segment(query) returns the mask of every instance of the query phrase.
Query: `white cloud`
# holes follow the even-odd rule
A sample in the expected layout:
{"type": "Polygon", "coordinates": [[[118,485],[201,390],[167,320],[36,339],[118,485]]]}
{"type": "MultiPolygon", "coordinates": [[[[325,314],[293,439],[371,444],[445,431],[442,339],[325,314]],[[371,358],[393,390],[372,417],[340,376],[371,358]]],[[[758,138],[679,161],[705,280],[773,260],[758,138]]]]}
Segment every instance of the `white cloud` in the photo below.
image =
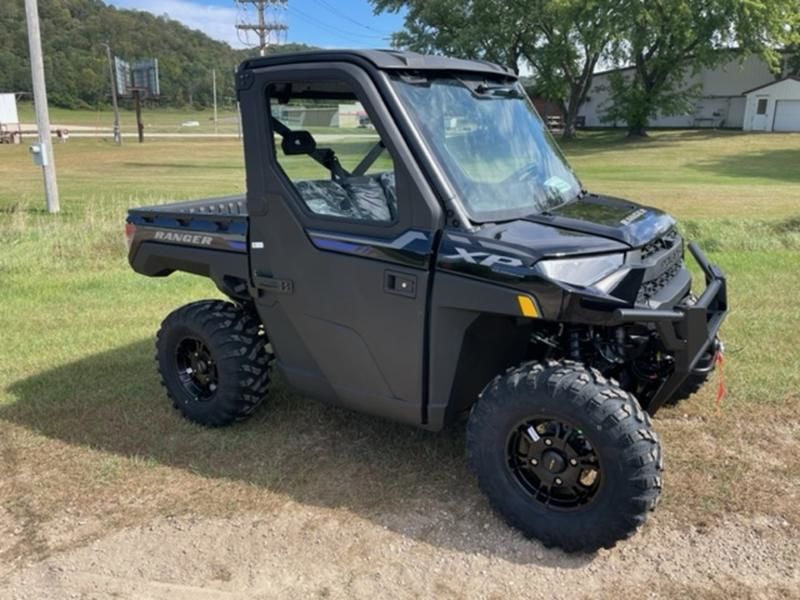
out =
{"type": "Polygon", "coordinates": [[[233,6],[229,7],[207,5],[189,0],[110,0],[110,4],[122,8],[146,11],[159,16],[167,15],[171,19],[178,21],[191,28],[199,30],[207,34],[211,38],[229,43],[232,47],[239,48],[244,47],[235,28],[239,14],[239,10],[233,6]]]}

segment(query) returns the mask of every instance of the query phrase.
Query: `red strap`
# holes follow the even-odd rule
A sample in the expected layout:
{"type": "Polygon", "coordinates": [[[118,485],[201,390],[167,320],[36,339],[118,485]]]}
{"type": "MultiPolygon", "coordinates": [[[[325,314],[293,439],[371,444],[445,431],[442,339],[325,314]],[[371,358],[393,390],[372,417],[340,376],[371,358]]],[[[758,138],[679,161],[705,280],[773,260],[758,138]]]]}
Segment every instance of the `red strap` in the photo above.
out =
{"type": "Polygon", "coordinates": [[[722,352],[718,352],[716,356],[716,363],[718,375],[717,374],[718,382],[718,388],[716,398],[716,413],[718,417],[721,413],[721,407],[722,401],[727,392],[724,381],[724,369],[723,371],[724,360],[722,352]]]}

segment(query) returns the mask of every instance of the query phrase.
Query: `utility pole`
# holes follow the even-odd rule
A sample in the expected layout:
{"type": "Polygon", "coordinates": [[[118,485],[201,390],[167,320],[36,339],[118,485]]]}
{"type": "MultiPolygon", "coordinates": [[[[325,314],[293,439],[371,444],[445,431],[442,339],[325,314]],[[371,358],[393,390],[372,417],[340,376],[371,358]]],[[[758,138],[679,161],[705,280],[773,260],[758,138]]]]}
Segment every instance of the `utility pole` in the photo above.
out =
{"type": "Polygon", "coordinates": [[[142,121],[141,104],[141,98],[142,90],[138,88],[133,88],[132,92],[134,100],[136,120],[137,126],[138,138],[138,142],[141,144],[144,140],[143,131],[144,133],[144,125],[142,121]]]}
{"type": "Polygon", "coordinates": [[[115,143],[118,145],[122,145],[122,138],[121,134],[119,110],[118,106],[116,81],[110,46],[108,43],[101,43],[106,49],[109,71],[109,76],[111,88],[111,94],[114,117],[113,135],[115,143]]]}
{"type": "Polygon", "coordinates": [[[25,6],[32,75],[35,108],[39,140],[40,161],[43,168],[46,201],[48,213],[56,213],[60,211],[58,189],[53,154],[43,61],[37,0],[25,0],[25,6]]]}
{"type": "Polygon", "coordinates": [[[216,72],[215,69],[212,69],[212,84],[213,106],[213,113],[214,131],[216,135],[218,132],[218,120],[217,97],[216,72]]]}
{"type": "Polygon", "coordinates": [[[265,56],[270,39],[270,35],[274,32],[286,31],[288,28],[286,24],[275,20],[269,20],[266,14],[269,7],[274,6],[285,7],[287,0],[234,0],[239,4],[250,4],[254,6],[257,12],[257,23],[237,23],[236,28],[243,31],[252,31],[256,32],[259,38],[259,50],[260,56],[265,56]]]}

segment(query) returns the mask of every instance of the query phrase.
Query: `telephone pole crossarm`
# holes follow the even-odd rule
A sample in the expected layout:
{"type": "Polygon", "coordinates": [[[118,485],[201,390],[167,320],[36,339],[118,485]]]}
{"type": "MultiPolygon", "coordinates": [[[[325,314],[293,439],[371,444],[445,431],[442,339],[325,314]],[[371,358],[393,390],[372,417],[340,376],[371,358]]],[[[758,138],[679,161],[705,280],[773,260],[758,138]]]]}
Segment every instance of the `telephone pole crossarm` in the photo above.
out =
{"type": "Polygon", "coordinates": [[[258,35],[259,41],[259,52],[261,56],[265,55],[268,46],[270,42],[270,37],[273,33],[286,31],[288,28],[286,24],[276,20],[269,20],[267,17],[267,12],[270,7],[276,6],[281,8],[286,6],[286,0],[235,0],[237,4],[242,4],[253,5],[257,13],[257,23],[248,23],[244,22],[236,24],[236,29],[243,31],[253,31],[258,35]]]}

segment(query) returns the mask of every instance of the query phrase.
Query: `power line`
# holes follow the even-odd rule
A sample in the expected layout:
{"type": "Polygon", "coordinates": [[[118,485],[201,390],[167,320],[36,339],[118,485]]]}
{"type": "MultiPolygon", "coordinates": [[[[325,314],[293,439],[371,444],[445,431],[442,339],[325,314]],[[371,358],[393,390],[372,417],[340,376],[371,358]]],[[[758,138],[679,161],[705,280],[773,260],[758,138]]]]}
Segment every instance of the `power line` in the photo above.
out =
{"type": "Polygon", "coordinates": [[[288,5],[287,10],[291,13],[296,14],[309,22],[322,29],[332,32],[341,38],[358,43],[364,43],[364,39],[379,39],[385,41],[390,40],[389,36],[384,36],[369,34],[365,34],[349,31],[342,34],[341,29],[323,22],[300,10],[288,5]]]}
{"type": "Polygon", "coordinates": [[[333,14],[338,17],[365,29],[371,31],[378,33],[385,37],[392,35],[372,27],[364,24],[344,14],[342,14],[326,0],[315,0],[317,3],[326,8],[333,14]]]}
{"type": "Polygon", "coordinates": [[[271,37],[273,33],[286,31],[288,28],[285,23],[276,19],[270,19],[267,13],[269,9],[276,6],[282,9],[287,7],[287,0],[234,0],[239,5],[252,4],[257,12],[257,22],[253,23],[241,22],[236,25],[237,30],[246,32],[253,31],[258,35],[259,41],[259,52],[261,56],[265,55],[271,37]]]}

